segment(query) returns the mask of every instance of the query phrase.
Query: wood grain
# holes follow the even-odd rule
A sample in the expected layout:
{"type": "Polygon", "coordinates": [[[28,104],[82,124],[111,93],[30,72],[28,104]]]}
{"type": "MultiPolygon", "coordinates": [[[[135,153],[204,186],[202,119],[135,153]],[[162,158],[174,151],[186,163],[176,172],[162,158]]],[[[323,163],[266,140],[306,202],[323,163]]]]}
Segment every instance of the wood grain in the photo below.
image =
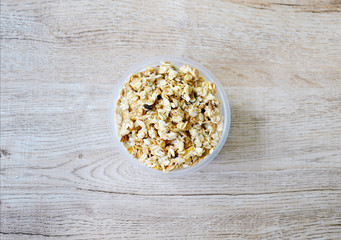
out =
{"type": "Polygon", "coordinates": [[[32,1],[6,0],[1,2],[1,190],[1,239],[341,239],[341,5],[341,1],[268,1],[138,1],[32,1]],[[149,57],[165,54],[190,57],[209,68],[222,83],[230,101],[232,116],[231,130],[227,141],[219,156],[200,172],[182,178],[162,179],[147,175],[128,163],[114,146],[109,131],[107,108],[110,94],[118,79],[131,65],[149,57]]]}

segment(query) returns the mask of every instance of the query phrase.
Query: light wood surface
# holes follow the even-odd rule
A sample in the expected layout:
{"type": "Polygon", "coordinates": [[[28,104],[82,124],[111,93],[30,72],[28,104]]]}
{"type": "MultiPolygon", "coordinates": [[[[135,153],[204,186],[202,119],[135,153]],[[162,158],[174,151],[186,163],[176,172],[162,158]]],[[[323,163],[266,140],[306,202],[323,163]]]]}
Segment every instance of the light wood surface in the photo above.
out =
{"type": "Polygon", "coordinates": [[[1,6],[1,239],[341,239],[341,1],[272,1],[268,0],[250,1],[64,1],[2,0],[1,6]],[[124,159],[116,149],[110,136],[107,109],[110,94],[118,79],[131,65],[150,57],[165,54],[189,57],[201,63],[213,72],[223,85],[231,104],[232,124],[228,139],[220,154],[203,170],[187,177],[172,179],[160,179],[141,172],[124,159]]]}

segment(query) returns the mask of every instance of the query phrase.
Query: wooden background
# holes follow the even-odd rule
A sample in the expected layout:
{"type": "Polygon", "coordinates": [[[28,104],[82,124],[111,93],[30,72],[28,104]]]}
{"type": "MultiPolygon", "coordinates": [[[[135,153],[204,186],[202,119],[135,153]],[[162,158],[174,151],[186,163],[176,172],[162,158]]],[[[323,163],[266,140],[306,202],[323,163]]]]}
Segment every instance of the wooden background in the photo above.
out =
{"type": "Polygon", "coordinates": [[[341,239],[341,1],[279,1],[275,0],[213,1],[67,1],[1,0],[1,239],[264,239],[341,239]],[[232,124],[228,140],[217,158],[201,171],[187,177],[174,179],[159,179],[142,173],[123,158],[114,146],[109,132],[107,107],[110,94],[118,79],[131,65],[150,57],[165,54],[189,57],[201,63],[213,72],[223,85],[230,101],[232,114],[232,124]]]}

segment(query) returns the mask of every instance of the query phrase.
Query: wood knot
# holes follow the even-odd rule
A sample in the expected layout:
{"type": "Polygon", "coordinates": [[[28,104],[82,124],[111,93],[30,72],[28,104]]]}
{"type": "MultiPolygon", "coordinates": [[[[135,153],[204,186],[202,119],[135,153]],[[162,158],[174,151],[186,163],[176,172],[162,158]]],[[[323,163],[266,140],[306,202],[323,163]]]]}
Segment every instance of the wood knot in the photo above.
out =
{"type": "Polygon", "coordinates": [[[0,158],[12,155],[6,150],[2,149],[0,151],[0,158]]]}

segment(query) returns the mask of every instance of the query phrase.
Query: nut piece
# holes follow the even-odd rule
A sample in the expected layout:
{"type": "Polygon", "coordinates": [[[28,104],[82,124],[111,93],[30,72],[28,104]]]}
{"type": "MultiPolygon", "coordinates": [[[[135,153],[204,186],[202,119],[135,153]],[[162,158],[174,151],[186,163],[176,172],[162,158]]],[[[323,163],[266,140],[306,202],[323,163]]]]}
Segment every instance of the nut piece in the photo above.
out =
{"type": "Polygon", "coordinates": [[[131,75],[121,90],[118,100],[115,114],[117,131],[121,141],[131,155],[139,161],[149,167],[166,172],[181,168],[191,167],[205,157],[212,153],[219,140],[223,125],[223,118],[220,113],[220,102],[216,97],[216,88],[215,84],[204,80],[199,74],[198,70],[187,65],[177,68],[168,62],[161,62],[160,66],[156,67],[152,66],[146,67],[143,72],[139,72],[131,75]]]}

